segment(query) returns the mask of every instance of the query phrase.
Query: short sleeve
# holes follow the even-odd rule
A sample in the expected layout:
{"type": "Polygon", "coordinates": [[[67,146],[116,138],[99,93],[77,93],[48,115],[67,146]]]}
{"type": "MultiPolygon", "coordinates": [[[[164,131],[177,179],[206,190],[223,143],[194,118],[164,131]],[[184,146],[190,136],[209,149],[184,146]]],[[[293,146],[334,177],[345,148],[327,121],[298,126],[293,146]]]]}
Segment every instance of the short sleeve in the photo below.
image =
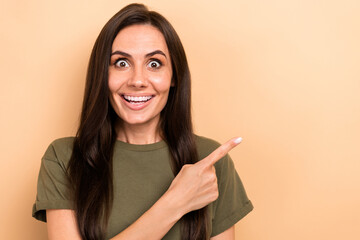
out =
{"type": "Polygon", "coordinates": [[[62,156],[62,154],[58,154],[55,147],[53,142],[48,148],[45,153],[41,161],[40,171],[39,172],[37,186],[37,194],[35,203],[33,205],[32,216],[38,220],[46,222],[46,209],[73,209],[72,204],[69,195],[69,186],[66,168],[63,160],[62,162],[58,155],[62,156]]]}
{"type": "Polygon", "coordinates": [[[219,198],[212,204],[212,230],[211,237],[215,236],[223,232],[231,227],[241,219],[246,216],[249,212],[253,210],[253,206],[251,202],[248,198],[243,185],[235,168],[232,160],[229,155],[227,155],[222,159],[215,165],[218,178],[219,198]]]}

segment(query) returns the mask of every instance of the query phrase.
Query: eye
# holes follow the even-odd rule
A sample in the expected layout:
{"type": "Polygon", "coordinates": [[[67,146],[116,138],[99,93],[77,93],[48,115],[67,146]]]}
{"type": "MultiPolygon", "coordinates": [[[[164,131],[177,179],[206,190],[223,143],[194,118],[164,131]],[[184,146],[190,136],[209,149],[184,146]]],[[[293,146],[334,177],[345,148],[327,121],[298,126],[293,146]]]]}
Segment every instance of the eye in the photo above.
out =
{"type": "Polygon", "coordinates": [[[155,69],[162,67],[160,66],[162,65],[160,61],[156,60],[151,60],[148,64],[147,66],[150,68],[155,69]]]}
{"type": "Polygon", "coordinates": [[[114,65],[119,68],[124,68],[129,67],[129,63],[124,59],[118,59],[115,63],[114,65]]]}

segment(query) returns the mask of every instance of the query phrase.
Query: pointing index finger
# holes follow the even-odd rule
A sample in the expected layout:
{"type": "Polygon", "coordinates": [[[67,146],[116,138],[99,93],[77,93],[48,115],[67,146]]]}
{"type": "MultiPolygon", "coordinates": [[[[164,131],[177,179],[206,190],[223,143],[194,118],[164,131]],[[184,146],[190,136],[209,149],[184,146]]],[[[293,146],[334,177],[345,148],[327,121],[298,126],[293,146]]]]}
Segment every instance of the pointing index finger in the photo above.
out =
{"type": "Polygon", "coordinates": [[[241,136],[230,140],[223,144],[215,150],[212,153],[202,160],[200,161],[203,162],[208,166],[209,166],[213,165],[223,157],[232,149],[239,144],[242,140],[241,136]]]}

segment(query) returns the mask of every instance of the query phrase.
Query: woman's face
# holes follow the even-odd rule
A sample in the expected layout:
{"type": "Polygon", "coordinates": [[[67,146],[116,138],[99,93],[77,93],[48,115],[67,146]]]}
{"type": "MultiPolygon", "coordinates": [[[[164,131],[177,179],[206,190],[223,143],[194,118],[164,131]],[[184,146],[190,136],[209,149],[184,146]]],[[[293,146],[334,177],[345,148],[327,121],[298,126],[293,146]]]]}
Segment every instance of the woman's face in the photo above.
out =
{"type": "Polygon", "coordinates": [[[116,37],[112,46],[111,64],[109,68],[109,79],[110,101],[113,108],[119,117],[123,120],[123,124],[138,125],[148,124],[149,126],[153,126],[159,122],[160,118],[160,113],[166,104],[171,85],[172,73],[171,61],[168,49],[164,38],[161,32],[151,25],[132,25],[121,30],[116,37]]]}

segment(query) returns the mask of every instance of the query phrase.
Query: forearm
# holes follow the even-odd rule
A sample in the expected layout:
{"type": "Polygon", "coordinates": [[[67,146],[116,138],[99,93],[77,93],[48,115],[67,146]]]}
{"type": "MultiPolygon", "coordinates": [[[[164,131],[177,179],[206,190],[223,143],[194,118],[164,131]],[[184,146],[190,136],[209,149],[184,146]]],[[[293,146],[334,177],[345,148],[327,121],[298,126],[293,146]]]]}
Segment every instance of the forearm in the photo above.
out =
{"type": "Polygon", "coordinates": [[[110,240],[130,240],[134,239],[139,240],[144,239],[148,240],[155,239],[161,239],[173,226],[183,215],[180,210],[176,206],[174,200],[175,200],[169,193],[165,193],[155,204],[130,226],[114,237],[110,240]]]}

